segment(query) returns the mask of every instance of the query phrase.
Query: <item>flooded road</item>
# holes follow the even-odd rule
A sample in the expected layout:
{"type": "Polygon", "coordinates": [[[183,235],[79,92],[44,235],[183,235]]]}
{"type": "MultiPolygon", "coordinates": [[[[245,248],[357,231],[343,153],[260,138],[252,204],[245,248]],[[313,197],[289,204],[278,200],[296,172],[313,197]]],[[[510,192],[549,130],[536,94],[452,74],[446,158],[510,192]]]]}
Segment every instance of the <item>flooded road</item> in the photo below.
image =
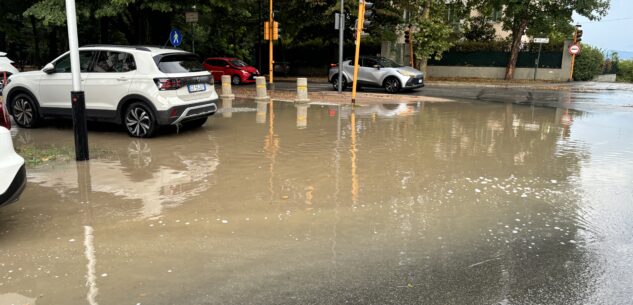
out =
{"type": "MultiPolygon", "coordinates": [[[[200,129],[166,134],[151,140],[135,140],[116,130],[90,131],[91,161],[80,166],[71,161],[48,162],[29,169],[29,184],[20,202],[0,210],[0,304],[442,304],[631,304],[633,293],[633,111],[582,112],[564,108],[542,108],[500,103],[468,102],[428,104],[376,105],[353,109],[346,106],[235,102],[200,129]]],[[[34,130],[14,130],[16,148],[52,145],[73,150],[72,132],[67,128],[51,126],[34,130]]]]}

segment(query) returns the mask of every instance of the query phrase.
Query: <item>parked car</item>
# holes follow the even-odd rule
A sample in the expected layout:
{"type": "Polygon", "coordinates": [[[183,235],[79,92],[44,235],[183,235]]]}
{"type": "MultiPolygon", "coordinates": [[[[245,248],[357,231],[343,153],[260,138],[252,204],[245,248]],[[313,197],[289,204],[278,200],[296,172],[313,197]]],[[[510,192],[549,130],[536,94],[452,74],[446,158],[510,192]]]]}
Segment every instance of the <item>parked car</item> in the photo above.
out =
{"type": "MultiPolygon", "coordinates": [[[[151,47],[133,46],[94,45],[80,48],[79,52],[82,83],[86,99],[86,114],[88,120],[111,122],[124,125],[130,136],[144,138],[153,136],[160,126],[184,124],[188,127],[198,127],[203,125],[209,116],[216,112],[218,96],[215,90],[212,77],[204,68],[195,54],[176,49],[151,47]]],[[[41,71],[26,72],[13,75],[5,90],[7,108],[18,126],[25,128],[34,128],[46,117],[70,117],[72,113],[70,99],[72,84],[69,53],[67,52],[46,65],[41,71]]]]}
{"type": "Polygon", "coordinates": [[[250,66],[243,61],[236,58],[228,58],[224,57],[222,58],[209,58],[205,60],[203,64],[206,69],[213,74],[214,79],[221,80],[221,76],[226,75],[230,75],[232,84],[234,85],[238,85],[242,83],[255,83],[255,77],[260,75],[259,71],[254,67],[250,66]]]}
{"type": "Polygon", "coordinates": [[[23,158],[14,151],[11,135],[8,129],[0,125],[0,171],[3,175],[0,175],[0,207],[17,201],[26,186],[26,172],[23,158]]]}
{"type": "MultiPolygon", "coordinates": [[[[401,65],[389,59],[383,57],[365,56],[359,56],[358,85],[365,87],[381,87],[390,93],[396,93],[404,89],[414,89],[424,87],[424,73],[413,68],[401,65]]],[[[343,62],[342,72],[343,76],[341,85],[344,89],[351,84],[353,79],[354,67],[352,59],[343,62]]],[[[337,91],[339,86],[338,81],[338,77],[339,69],[338,65],[332,65],[329,71],[329,81],[337,91]]]]}
{"type": "Polygon", "coordinates": [[[0,52],[0,96],[2,96],[3,89],[6,84],[5,83],[5,77],[7,78],[14,74],[19,73],[19,70],[14,66],[14,62],[8,58],[6,53],[2,52],[0,52]]]}

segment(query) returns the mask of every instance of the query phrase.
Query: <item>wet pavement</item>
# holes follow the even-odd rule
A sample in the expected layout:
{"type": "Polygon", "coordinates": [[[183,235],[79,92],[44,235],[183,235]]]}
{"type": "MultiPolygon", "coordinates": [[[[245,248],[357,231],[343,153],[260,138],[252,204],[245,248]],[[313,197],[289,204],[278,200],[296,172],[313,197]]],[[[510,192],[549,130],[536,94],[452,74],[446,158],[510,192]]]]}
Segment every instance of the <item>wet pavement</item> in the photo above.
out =
{"type": "MultiPolygon", "coordinates": [[[[29,185],[20,202],[0,210],[0,304],[466,304],[630,304],[633,297],[633,113],[624,107],[614,109],[609,105],[593,111],[574,111],[575,96],[567,103],[538,107],[505,103],[471,102],[374,105],[353,109],[349,106],[273,104],[235,101],[200,129],[166,134],[151,140],[135,140],[116,128],[90,131],[91,161],[84,164],[60,161],[29,168],[29,185]]],[[[55,124],[36,130],[14,130],[15,147],[58,146],[73,149],[72,133],[65,124],[55,124]]]]}

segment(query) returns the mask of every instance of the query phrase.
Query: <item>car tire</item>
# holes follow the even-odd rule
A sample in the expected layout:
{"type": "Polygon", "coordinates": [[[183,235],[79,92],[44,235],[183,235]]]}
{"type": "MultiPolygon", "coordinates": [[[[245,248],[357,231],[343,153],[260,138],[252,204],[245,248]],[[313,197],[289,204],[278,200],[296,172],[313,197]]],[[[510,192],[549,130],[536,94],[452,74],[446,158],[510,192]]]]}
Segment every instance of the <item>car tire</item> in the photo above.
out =
{"type": "Polygon", "coordinates": [[[154,136],[158,129],[156,118],[152,110],[144,103],[136,102],[127,107],[123,117],[123,122],[129,135],[132,137],[141,138],[150,138],[154,136]]]}
{"type": "Polygon", "coordinates": [[[209,117],[203,117],[205,118],[201,118],[193,120],[186,122],[183,123],[184,127],[188,129],[194,129],[199,128],[205,124],[207,122],[208,118],[209,117]]]}
{"type": "MultiPolygon", "coordinates": [[[[332,79],[332,83],[334,90],[338,90],[338,74],[335,74],[332,79]]],[[[345,77],[342,77],[342,90],[345,90],[347,86],[348,86],[347,81],[345,77]]]]}
{"type": "Polygon", "coordinates": [[[241,79],[238,75],[234,75],[231,77],[231,81],[232,85],[239,85],[241,83],[241,79]]]}
{"type": "Polygon", "coordinates": [[[39,111],[37,104],[32,96],[24,93],[20,93],[14,97],[11,103],[11,112],[15,121],[17,125],[23,128],[33,128],[37,127],[40,122],[39,111]]]}
{"type": "Polygon", "coordinates": [[[383,86],[388,93],[398,93],[402,88],[402,86],[399,80],[395,77],[388,77],[384,82],[383,86]]]}

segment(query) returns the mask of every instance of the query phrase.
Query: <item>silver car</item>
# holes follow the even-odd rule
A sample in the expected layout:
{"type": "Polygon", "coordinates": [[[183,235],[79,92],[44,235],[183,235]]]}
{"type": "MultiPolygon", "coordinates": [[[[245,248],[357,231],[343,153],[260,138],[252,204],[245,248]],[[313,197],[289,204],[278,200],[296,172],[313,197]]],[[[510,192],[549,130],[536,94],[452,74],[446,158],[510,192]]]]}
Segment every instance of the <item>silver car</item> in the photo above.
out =
{"type": "MultiPolygon", "coordinates": [[[[412,89],[424,87],[424,73],[413,68],[400,65],[393,61],[384,57],[362,56],[359,59],[358,85],[365,87],[381,87],[390,93],[396,93],[404,89],[412,89]]],[[[354,67],[352,60],[343,61],[343,73],[342,84],[343,90],[352,83],[354,67]]],[[[335,89],[338,90],[338,78],[339,68],[335,66],[330,69],[328,79],[335,89]]]]}

